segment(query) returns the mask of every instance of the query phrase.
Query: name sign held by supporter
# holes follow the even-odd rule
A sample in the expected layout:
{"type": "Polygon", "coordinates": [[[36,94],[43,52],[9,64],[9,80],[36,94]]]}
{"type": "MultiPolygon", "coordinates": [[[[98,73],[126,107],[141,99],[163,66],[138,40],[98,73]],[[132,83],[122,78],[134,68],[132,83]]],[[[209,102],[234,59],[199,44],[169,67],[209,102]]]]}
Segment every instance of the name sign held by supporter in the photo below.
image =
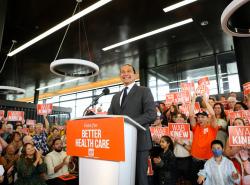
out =
{"type": "Polygon", "coordinates": [[[27,119],[26,121],[26,125],[35,125],[36,124],[36,120],[27,119]]]}
{"type": "Polygon", "coordinates": [[[194,92],[195,90],[194,82],[193,81],[189,83],[182,83],[180,84],[181,90],[181,91],[185,91],[194,92]]]}
{"type": "Polygon", "coordinates": [[[45,115],[52,114],[53,106],[52,104],[37,104],[37,114],[40,115],[45,115]]]}
{"type": "Polygon", "coordinates": [[[190,125],[186,123],[170,123],[168,124],[169,130],[169,135],[174,138],[190,139],[190,125]]]}
{"type": "Polygon", "coordinates": [[[4,116],[5,111],[4,110],[0,110],[0,120],[5,117],[4,116]]]}
{"type": "Polygon", "coordinates": [[[159,127],[155,126],[157,127],[152,127],[148,128],[150,129],[151,136],[154,142],[155,141],[160,141],[161,137],[164,136],[169,135],[169,131],[168,127],[159,127]]]}
{"type": "Polygon", "coordinates": [[[198,86],[196,90],[196,94],[200,96],[203,96],[201,95],[206,94],[207,97],[209,97],[209,87],[208,87],[210,84],[209,78],[208,77],[204,77],[198,80],[198,86]]]}
{"type": "Polygon", "coordinates": [[[7,120],[10,121],[23,121],[24,119],[24,111],[8,111],[7,114],[7,120]]]}
{"type": "Polygon", "coordinates": [[[92,158],[102,160],[121,161],[125,161],[125,156],[124,133],[124,118],[104,118],[102,119],[93,119],[71,120],[67,121],[67,155],[73,156],[77,156],[87,158],[92,158]],[[112,132],[113,129],[116,132],[112,132]]]}
{"type": "Polygon", "coordinates": [[[229,145],[232,146],[246,146],[246,145],[250,146],[250,126],[229,126],[229,145]]]}
{"type": "Polygon", "coordinates": [[[243,84],[243,93],[246,97],[249,93],[250,95],[250,82],[246,82],[248,83],[243,84]]]}

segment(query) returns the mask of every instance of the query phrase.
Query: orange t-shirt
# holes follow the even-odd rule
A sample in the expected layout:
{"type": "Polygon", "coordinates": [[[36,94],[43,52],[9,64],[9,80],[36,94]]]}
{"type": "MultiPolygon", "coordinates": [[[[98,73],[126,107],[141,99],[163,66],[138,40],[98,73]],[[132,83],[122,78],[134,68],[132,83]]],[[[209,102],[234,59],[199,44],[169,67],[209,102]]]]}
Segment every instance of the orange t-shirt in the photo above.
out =
{"type": "Polygon", "coordinates": [[[195,158],[202,159],[208,159],[212,157],[213,156],[211,148],[211,142],[215,139],[217,134],[218,128],[213,128],[212,126],[208,125],[206,127],[202,127],[198,124],[192,128],[193,134],[193,139],[191,151],[191,155],[195,158]]]}

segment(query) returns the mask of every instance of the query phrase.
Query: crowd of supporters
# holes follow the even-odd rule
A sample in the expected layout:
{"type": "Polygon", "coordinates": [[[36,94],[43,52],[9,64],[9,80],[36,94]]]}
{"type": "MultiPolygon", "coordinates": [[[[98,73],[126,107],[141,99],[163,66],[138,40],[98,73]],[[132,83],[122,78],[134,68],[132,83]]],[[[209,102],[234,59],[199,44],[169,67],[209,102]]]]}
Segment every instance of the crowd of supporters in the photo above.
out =
{"type": "Polygon", "coordinates": [[[231,116],[243,111],[250,111],[250,94],[246,95],[241,101],[238,97],[236,93],[230,93],[227,97],[223,96],[208,96],[205,94],[198,96],[193,93],[188,111],[182,111],[183,104],[170,102],[158,102],[156,106],[157,118],[153,124],[152,122],[151,128],[163,128],[168,127],[170,123],[190,124],[190,138],[182,138],[169,135],[164,135],[159,138],[156,134],[151,133],[154,146],[151,152],[150,158],[152,166],[151,172],[149,178],[152,185],[183,185],[196,184],[219,185],[217,184],[232,185],[236,184],[245,185],[250,185],[250,129],[246,134],[246,144],[235,146],[230,145],[229,138],[229,126],[250,126],[249,119],[249,113],[247,113],[248,117],[241,116],[231,116]],[[198,101],[200,107],[197,112],[195,105],[198,101]]]}
{"type": "Polygon", "coordinates": [[[44,114],[44,124],[40,123],[33,125],[27,126],[21,122],[8,122],[4,117],[0,122],[0,167],[1,165],[0,174],[0,184],[7,185],[56,185],[78,184],[78,180],[77,176],[78,170],[78,159],[67,155],[65,151],[66,143],[66,139],[64,127],[56,125],[52,127],[49,127],[49,123],[46,116],[44,114]]]}
{"type": "MultiPolygon", "coordinates": [[[[153,147],[150,153],[149,164],[149,174],[150,185],[162,185],[217,184],[232,185],[230,184],[250,185],[250,144],[235,146],[230,145],[229,140],[229,126],[249,126],[249,120],[245,117],[232,117],[232,113],[250,109],[250,94],[245,96],[241,102],[235,93],[230,93],[226,98],[225,96],[209,97],[205,95],[198,96],[194,93],[189,103],[188,110],[183,108],[183,104],[168,102],[159,102],[156,107],[157,117],[151,127],[163,128],[168,127],[170,123],[178,123],[190,125],[190,137],[186,138],[174,137],[167,134],[159,138],[152,135],[153,147]],[[200,106],[198,110],[196,106],[197,102],[200,106]]],[[[52,185],[78,184],[78,158],[67,156],[65,151],[66,147],[66,131],[64,127],[54,125],[50,127],[46,116],[44,116],[44,123],[38,123],[34,125],[27,126],[23,123],[19,122],[8,122],[4,117],[0,122],[0,165],[3,169],[0,168],[0,184],[9,185],[41,185],[45,184],[52,185]]]]}

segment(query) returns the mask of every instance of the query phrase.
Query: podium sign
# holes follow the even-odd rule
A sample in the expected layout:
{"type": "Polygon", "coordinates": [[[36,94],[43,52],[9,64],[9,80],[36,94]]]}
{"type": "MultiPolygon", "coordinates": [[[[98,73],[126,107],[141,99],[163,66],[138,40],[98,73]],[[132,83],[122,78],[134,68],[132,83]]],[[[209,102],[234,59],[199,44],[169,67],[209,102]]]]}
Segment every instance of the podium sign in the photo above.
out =
{"type": "Polygon", "coordinates": [[[73,156],[77,156],[87,158],[91,158],[103,160],[120,161],[125,161],[125,156],[124,133],[124,118],[118,117],[120,118],[113,118],[91,119],[69,120],[67,124],[67,155],[73,156]]]}

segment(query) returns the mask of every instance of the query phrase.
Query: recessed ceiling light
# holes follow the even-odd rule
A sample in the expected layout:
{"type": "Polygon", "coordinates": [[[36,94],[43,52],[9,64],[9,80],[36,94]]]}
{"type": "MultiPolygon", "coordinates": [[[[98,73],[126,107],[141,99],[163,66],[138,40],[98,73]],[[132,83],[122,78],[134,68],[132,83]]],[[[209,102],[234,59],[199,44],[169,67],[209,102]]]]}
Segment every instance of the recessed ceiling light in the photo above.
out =
{"type": "Polygon", "coordinates": [[[199,24],[202,26],[204,26],[208,25],[208,21],[203,21],[199,24]]]}
{"type": "Polygon", "coordinates": [[[165,13],[176,9],[183,6],[187,5],[196,1],[198,0],[185,0],[183,1],[182,1],[178,3],[174,4],[163,9],[163,10],[165,13]]]}
{"type": "Polygon", "coordinates": [[[191,18],[184,20],[167,26],[151,31],[135,37],[129,39],[112,45],[106,47],[101,50],[106,51],[123,45],[139,40],[156,34],[172,29],[189,23],[193,22],[193,19],[191,18]]]}

